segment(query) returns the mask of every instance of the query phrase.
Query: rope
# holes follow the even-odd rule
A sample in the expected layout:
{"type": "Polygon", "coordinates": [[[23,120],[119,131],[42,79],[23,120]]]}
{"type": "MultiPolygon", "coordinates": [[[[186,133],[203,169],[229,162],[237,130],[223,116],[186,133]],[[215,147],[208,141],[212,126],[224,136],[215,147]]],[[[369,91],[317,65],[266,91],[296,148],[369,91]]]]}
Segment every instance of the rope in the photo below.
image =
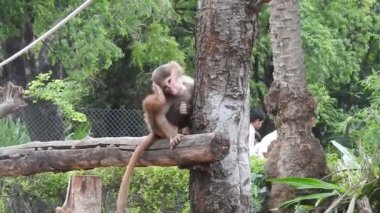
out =
{"type": "Polygon", "coordinates": [[[62,20],[56,25],[37,39],[10,57],[4,61],[0,63],[0,69],[5,65],[12,61],[29,50],[30,49],[36,44],[40,41],[44,40],[45,39],[57,30],[72,18],[84,9],[91,4],[93,0],[86,0],[84,3],[62,20]]]}

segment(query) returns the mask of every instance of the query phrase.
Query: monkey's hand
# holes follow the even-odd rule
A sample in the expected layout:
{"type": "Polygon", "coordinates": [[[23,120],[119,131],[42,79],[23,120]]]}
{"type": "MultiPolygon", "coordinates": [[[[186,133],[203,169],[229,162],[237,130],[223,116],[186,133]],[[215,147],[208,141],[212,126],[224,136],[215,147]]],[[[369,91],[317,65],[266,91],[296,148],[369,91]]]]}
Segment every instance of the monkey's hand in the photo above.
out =
{"type": "Polygon", "coordinates": [[[181,129],[180,128],[180,133],[184,135],[189,135],[190,133],[190,128],[189,127],[185,127],[181,129]]]}
{"type": "Polygon", "coordinates": [[[176,135],[169,138],[170,145],[170,149],[174,148],[175,146],[179,144],[180,140],[181,140],[182,134],[176,134],[176,135]]]}
{"type": "Polygon", "coordinates": [[[151,112],[155,111],[159,111],[162,110],[162,109],[166,103],[166,99],[164,94],[161,88],[156,83],[152,83],[152,86],[153,94],[150,95],[145,98],[143,102],[143,108],[145,104],[145,110],[147,110],[151,112]]]}
{"type": "Polygon", "coordinates": [[[152,89],[155,94],[159,96],[164,96],[164,94],[160,86],[153,82],[152,85],[152,89]]]}
{"type": "Polygon", "coordinates": [[[187,115],[188,113],[188,108],[186,102],[185,103],[184,101],[180,103],[179,108],[179,113],[182,115],[187,115]]]}

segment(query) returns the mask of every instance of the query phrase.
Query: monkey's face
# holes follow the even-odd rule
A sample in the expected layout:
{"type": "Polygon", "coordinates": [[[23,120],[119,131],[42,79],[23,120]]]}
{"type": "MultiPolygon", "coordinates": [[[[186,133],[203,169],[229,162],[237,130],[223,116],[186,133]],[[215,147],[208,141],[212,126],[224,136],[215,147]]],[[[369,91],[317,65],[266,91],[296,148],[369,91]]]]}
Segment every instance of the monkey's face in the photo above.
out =
{"type": "Polygon", "coordinates": [[[182,91],[184,87],[182,82],[181,78],[176,78],[175,76],[171,75],[163,81],[162,87],[163,91],[166,95],[175,96],[179,95],[182,91]]]}

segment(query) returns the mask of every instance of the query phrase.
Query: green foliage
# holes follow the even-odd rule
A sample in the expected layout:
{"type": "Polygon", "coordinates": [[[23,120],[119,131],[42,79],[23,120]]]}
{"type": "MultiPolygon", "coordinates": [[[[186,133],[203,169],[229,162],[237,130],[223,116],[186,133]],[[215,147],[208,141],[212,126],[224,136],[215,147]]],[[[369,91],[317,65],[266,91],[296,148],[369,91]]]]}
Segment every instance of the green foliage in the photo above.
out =
{"type": "Polygon", "coordinates": [[[4,6],[0,8],[0,21],[1,19],[0,28],[0,43],[4,42],[8,37],[12,37],[17,35],[18,34],[19,34],[21,29],[16,26],[19,26],[24,22],[27,17],[29,11],[24,8],[29,8],[26,2],[24,1],[2,0],[0,2],[1,5],[6,5],[6,7],[4,6]]]}
{"type": "Polygon", "coordinates": [[[380,128],[380,86],[379,88],[380,80],[380,72],[377,72],[372,75],[362,82],[363,85],[366,89],[371,95],[370,100],[370,104],[369,106],[358,111],[355,118],[356,118],[355,122],[357,125],[351,127],[350,129],[357,140],[361,140],[365,142],[370,146],[368,150],[375,150],[379,148],[380,131],[378,131],[380,128]]]}
{"type": "Polygon", "coordinates": [[[144,63],[148,63],[157,64],[170,60],[176,60],[183,64],[184,56],[183,52],[179,49],[179,45],[177,43],[174,38],[169,36],[169,30],[168,28],[157,23],[152,23],[149,27],[146,37],[145,42],[135,42],[133,46],[132,57],[134,62],[142,69],[144,63]]]}
{"type": "Polygon", "coordinates": [[[265,163],[266,161],[257,156],[251,156],[249,160],[250,160],[251,176],[252,198],[252,204],[253,208],[252,211],[255,212],[261,212],[262,205],[264,201],[265,197],[266,189],[266,184],[265,186],[266,178],[264,169],[265,163]]]}
{"type": "MultiPolygon", "coordinates": [[[[344,122],[349,117],[354,117],[358,112],[357,108],[367,107],[369,94],[360,82],[368,76],[374,70],[378,70],[380,62],[380,38],[379,34],[380,24],[380,18],[378,11],[379,5],[378,1],[372,0],[365,1],[357,0],[318,1],[302,0],[300,4],[301,16],[301,29],[303,45],[305,53],[305,62],[308,85],[317,101],[318,121],[316,128],[323,143],[327,144],[329,140],[339,137],[345,141],[350,141],[348,132],[343,130],[339,123],[344,122]]],[[[250,85],[252,95],[251,106],[257,106],[263,105],[263,98],[266,93],[272,79],[271,75],[273,70],[269,29],[269,16],[268,11],[265,6],[259,13],[259,27],[253,51],[254,63],[252,81],[250,85]]]]}
{"type": "Polygon", "coordinates": [[[88,122],[70,123],[70,121],[67,125],[66,131],[64,131],[70,133],[65,137],[66,139],[79,140],[84,138],[88,136],[90,136],[91,130],[91,124],[88,122]]]}
{"type": "MultiPolygon", "coordinates": [[[[39,61],[42,53],[47,59],[48,65],[59,69],[53,71],[54,76],[60,76],[64,73],[64,83],[76,86],[66,93],[72,93],[71,98],[76,96],[77,100],[67,99],[66,112],[71,110],[70,105],[80,105],[120,107],[122,105],[134,107],[140,107],[141,98],[146,92],[148,76],[144,73],[152,70],[157,66],[170,60],[176,60],[188,67],[191,75],[194,65],[195,47],[194,30],[196,5],[197,1],[193,0],[189,1],[165,0],[160,1],[150,0],[111,1],[100,0],[95,1],[46,40],[33,48],[29,57],[33,57],[39,61]],[[113,78],[104,72],[115,74],[113,78]],[[141,84],[135,82],[146,82],[141,84]],[[42,51],[47,49],[47,53],[42,51]]],[[[9,0],[1,0],[2,5],[8,5],[0,9],[0,43],[5,42],[9,38],[20,36],[25,25],[33,27],[34,34],[38,36],[50,29],[54,24],[61,20],[83,2],[79,0],[56,1],[52,0],[41,1],[9,0]]],[[[52,94],[61,92],[52,90],[52,94]]],[[[72,115],[76,120],[78,115],[72,115]]],[[[35,90],[36,94],[42,90],[35,90]]]]}
{"type": "Polygon", "coordinates": [[[325,182],[318,179],[312,178],[311,178],[291,177],[287,177],[283,178],[273,179],[268,179],[268,181],[270,181],[274,183],[284,183],[289,185],[297,189],[320,189],[335,190],[339,192],[343,191],[344,190],[340,187],[336,185],[325,182]]]}
{"type": "MultiPolygon", "coordinates": [[[[130,211],[134,213],[141,212],[188,212],[189,207],[188,196],[188,186],[189,172],[186,170],[182,170],[175,167],[147,167],[145,168],[137,168],[134,172],[133,178],[131,184],[129,199],[130,211]]],[[[89,175],[97,175],[102,177],[103,185],[103,200],[105,200],[104,211],[108,212],[114,208],[121,178],[125,169],[115,168],[98,168],[90,171],[85,171],[84,174],[89,175]]]]}
{"type": "Polygon", "coordinates": [[[375,72],[366,79],[362,81],[361,80],[361,84],[370,95],[369,100],[369,106],[365,107],[359,108],[354,109],[351,116],[347,116],[345,120],[340,123],[338,123],[342,132],[348,132],[353,141],[357,141],[355,148],[363,148],[367,150],[367,154],[372,154],[373,151],[379,149],[379,144],[380,132],[378,131],[380,127],[380,103],[379,99],[380,95],[380,86],[379,88],[380,80],[380,76],[379,72],[375,72]]]}
{"type": "Polygon", "coordinates": [[[166,212],[170,211],[181,212],[185,212],[184,210],[189,208],[188,195],[188,184],[189,174],[187,170],[180,170],[174,167],[165,168],[159,167],[151,167],[148,169],[137,169],[133,178],[131,188],[131,212],[135,213],[140,212],[166,212]]]}
{"type": "MultiPolygon", "coordinates": [[[[316,82],[324,83],[328,82],[339,83],[348,83],[358,78],[362,56],[367,52],[369,40],[375,35],[372,8],[377,1],[371,0],[367,1],[349,0],[340,0],[328,2],[314,1],[306,1],[301,1],[302,21],[302,35],[306,56],[305,60],[308,73],[308,78],[316,82]]],[[[335,86],[331,83],[330,86],[335,86]]]]}
{"type": "Polygon", "coordinates": [[[252,51],[253,71],[252,80],[250,83],[250,88],[251,98],[250,102],[252,107],[250,108],[258,108],[263,102],[263,95],[267,93],[270,86],[268,76],[265,74],[271,71],[268,62],[272,56],[271,39],[269,31],[269,11],[268,6],[264,5],[259,14],[258,29],[256,40],[253,47],[252,51]]]}
{"type": "MultiPolygon", "coordinates": [[[[0,206],[7,207],[7,198],[14,195],[16,200],[25,200],[21,205],[29,207],[33,211],[34,207],[33,204],[37,200],[47,206],[46,213],[58,206],[61,206],[65,197],[68,180],[71,175],[93,175],[100,176],[102,180],[103,208],[102,212],[109,212],[115,209],[115,203],[121,178],[123,174],[124,169],[116,168],[97,168],[97,169],[82,171],[75,171],[55,174],[51,173],[44,173],[28,177],[4,178],[0,179],[1,194],[0,199],[0,206]]],[[[171,167],[164,168],[160,167],[148,167],[146,168],[138,168],[135,170],[131,186],[131,191],[129,203],[131,212],[189,212],[188,187],[189,171],[171,167]]],[[[265,160],[255,157],[251,157],[252,187],[254,191],[253,197],[255,212],[259,212],[265,195],[265,183],[264,168],[265,160]]]]}
{"type": "Polygon", "coordinates": [[[336,138],[344,132],[341,127],[341,123],[345,120],[347,115],[338,105],[338,100],[330,95],[327,87],[323,85],[319,85],[315,83],[310,83],[308,86],[311,93],[316,97],[318,102],[316,110],[317,114],[317,124],[316,128],[319,128],[320,133],[322,138],[321,143],[326,144],[332,138],[336,138]]]}
{"type": "MultiPolygon", "coordinates": [[[[76,97],[78,100],[66,99],[64,112],[76,120],[84,120],[79,114],[74,115],[70,105],[82,104],[83,97],[94,96],[97,88],[104,90],[105,85],[113,82],[105,82],[98,78],[100,73],[112,70],[114,65],[121,61],[122,67],[117,72],[127,72],[145,80],[145,76],[137,74],[147,67],[152,66],[172,60],[184,61],[185,56],[174,36],[171,35],[171,30],[170,26],[177,25],[180,18],[173,8],[170,0],[157,1],[153,0],[110,1],[101,0],[95,1],[78,15],[72,19],[43,43],[39,44],[31,51],[37,60],[42,52],[46,55],[50,66],[58,67],[66,74],[64,82],[65,88],[70,86],[71,97],[76,97]],[[47,49],[47,55],[40,50],[47,49]]],[[[7,5],[6,9],[0,9],[1,26],[0,31],[0,43],[11,37],[21,35],[20,29],[32,19],[32,25],[35,35],[39,35],[51,28],[53,24],[62,19],[83,2],[79,0],[71,0],[60,2],[51,0],[43,1],[30,1],[20,0],[14,1],[2,0],[2,4],[7,5]]],[[[185,46],[194,44],[193,39],[184,38],[185,46]]],[[[48,88],[54,93],[53,89],[61,89],[55,82],[56,87],[52,85],[48,88]]],[[[194,47],[186,47],[186,51],[191,54],[194,47]]],[[[33,95],[37,96],[43,90],[35,90],[33,95]]],[[[49,98],[59,98],[49,93],[49,98]]],[[[56,103],[62,100],[52,100],[56,103]]],[[[109,103],[102,102],[103,106],[109,103]]],[[[177,3],[185,5],[190,3],[177,3]]],[[[122,98],[129,99],[126,95],[122,98]]],[[[38,96],[47,96],[43,94],[38,96]]]]}
{"type": "Polygon", "coordinates": [[[317,97],[318,103],[318,113],[322,121],[321,125],[325,130],[326,141],[342,133],[346,139],[349,135],[345,124],[351,124],[351,117],[354,117],[358,112],[357,108],[368,106],[367,96],[368,97],[360,80],[366,77],[371,71],[371,67],[375,67],[372,63],[379,63],[380,61],[374,62],[374,55],[378,54],[373,46],[380,43],[378,34],[379,24],[379,17],[375,10],[377,4],[375,0],[361,1],[357,0],[317,1],[310,1],[306,0],[301,2],[302,20],[302,35],[305,52],[305,61],[309,85],[313,93],[317,97]]]}
{"type": "Polygon", "coordinates": [[[16,145],[28,142],[30,141],[29,135],[27,130],[25,126],[18,120],[15,122],[10,119],[1,119],[0,122],[0,146],[7,146],[16,145]]]}
{"type": "Polygon", "coordinates": [[[28,84],[28,88],[24,93],[33,97],[34,101],[41,100],[51,101],[59,107],[65,117],[78,122],[86,122],[86,116],[82,113],[75,111],[73,103],[77,101],[79,97],[75,95],[75,91],[80,91],[81,89],[75,82],[63,80],[58,79],[50,81],[50,77],[53,72],[48,72],[37,76],[36,80],[28,84]]]}
{"type": "Polygon", "coordinates": [[[170,35],[174,36],[180,46],[180,48],[184,54],[184,61],[185,61],[184,65],[187,74],[194,77],[195,63],[195,58],[196,54],[195,49],[195,37],[194,35],[196,23],[196,13],[198,0],[171,0],[173,8],[177,15],[175,23],[174,21],[168,23],[170,28],[170,35]]]}
{"type": "MultiPolygon", "coordinates": [[[[29,212],[36,212],[32,210],[36,208],[36,202],[43,203],[52,210],[56,207],[62,205],[65,194],[66,189],[69,175],[75,173],[71,172],[67,173],[54,174],[50,173],[38,174],[33,176],[27,177],[15,177],[11,178],[9,177],[0,179],[1,194],[0,199],[0,206],[5,205],[7,207],[8,199],[11,198],[18,203],[16,208],[23,209],[29,209],[29,212]]],[[[8,210],[2,211],[7,213],[8,210]]]]}
{"type": "Polygon", "coordinates": [[[318,189],[322,191],[328,191],[303,196],[299,196],[282,204],[280,207],[287,207],[293,205],[295,205],[307,200],[315,200],[315,208],[330,197],[335,198],[326,211],[336,210],[340,211],[343,209],[348,212],[353,212],[356,201],[364,196],[371,198],[372,194],[377,191],[380,183],[378,181],[380,174],[379,164],[377,164],[375,159],[380,159],[378,154],[373,155],[369,155],[363,150],[356,150],[360,153],[356,156],[348,149],[335,141],[332,141],[332,143],[342,155],[338,162],[336,167],[332,171],[333,176],[332,179],[334,183],[330,183],[312,178],[290,177],[274,179],[268,180],[277,183],[287,184],[296,188],[297,189],[318,189]]]}
{"type": "MultiPolygon", "coordinates": [[[[195,40],[194,36],[196,4],[197,0],[145,0],[115,1],[97,0],[42,44],[37,45],[28,56],[37,59],[43,47],[48,48],[48,61],[50,66],[58,66],[65,76],[63,80],[52,80],[46,75],[42,75],[29,85],[28,94],[34,98],[52,101],[60,107],[65,116],[75,120],[84,121],[84,117],[73,109],[79,106],[141,107],[141,98],[149,87],[149,72],[159,64],[172,60],[177,60],[182,64],[186,64],[187,72],[191,74],[195,64],[195,40]]],[[[302,0],[301,4],[302,22],[302,35],[305,52],[305,62],[310,91],[317,97],[318,127],[322,133],[322,140],[327,141],[343,134],[344,138],[353,143],[354,153],[367,157],[356,159],[361,167],[360,171],[369,175],[363,177],[376,177],[379,161],[376,157],[380,135],[380,79],[378,71],[380,67],[380,50],[379,39],[380,19],[378,13],[379,2],[372,0],[350,0],[320,1],[302,0]]],[[[132,187],[131,199],[134,212],[142,212],[151,210],[168,211],[177,208],[187,213],[189,206],[187,199],[187,172],[174,169],[138,168],[132,187]],[[166,197],[161,199],[163,193],[166,197]]],[[[0,43],[19,36],[27,23],[32,24],[35,35],[40,35],[76,8],[83,1],[79,0],[56,1],[52,0],[39,1],[11,0],[0,0],[0,4],[6,6],[0,8],[0,43]]],[[[271,43],[269,33],[269,14],[266,5],[260,13],[256,42],[252,54],[255,62],[254,67],[253,80],[250,85],[253,96],[251,102],[255,106],[260,106],[270,84],[271,58],[271,43]]],[[[13,191],[27,197],[49,199],[42,194],[63,196],[58,186],[54,185],[49,190],[49,183],[39,179],[51,179],[50,174],[35,177],[34,182],[28,182],[24,179],[18,179],[21,191],[13,191]],[[47,185],[35,187],[40,182],[47,185]]],[[[251,157],[253,202],[258,211],[264,196],[265,181],[263,161],[251,157]]],[[[85,174],[100,174],[107,192],[105,200],[113,205],[121,175],[121,169],[101,169],[83,172],[85,174]]],[[[1,123],[3,145],[17,144],[28,140],[25,128],[19,124],[1,123]]],[[[333,182],[346,190],[352,178],[357,181],[360,176],[353,169],[350,173],[341,171],[332,177],[333,182]]],[[[76,129],[68,138],[79,139],[89,134],[90,125],[83,121],[81,124],[69,124],[68,129],[76,129]]],[[[337,151],[331,148],[329,156],[330,168],[343,168],[337,151]]],[[[67,176],[53,178],[52,182],[60,182],[61,186],[67,186],[67,176]]],[[[0,213],[5,208],[6,204],[0,201],[0,213]]]]}
{"type": "MultiPolygon", "coordinates": [[[[81,171],[75,171],[55,174],[51,173],[44,173],[28,177],[0,178],[1,197],[0,195],[0,211],[6,209],[7,203],[7,199],[12,196],[17,200],[23,200],[21,208],[29,208],[30,212],[36,212],[34,204],[37,200],[47,207],[44,212],[51,212],[58,206],[62,206],[66,193],[67,184],[70,176],[75,175],[93,175],[100,176],[102,180],[102,198],[103,208],[102,212],[110,212],[115,209],[116,200],[120,182],[124,170],[119,168],[98,168],[93,170],[81,171]]],[[[131,212],[189,212],[188,191],[188,182],[189,174],[187,170],[182,170],[172,167],[168,168],[149,167],[136,169],[132,182],[130,198],[131,212]]]]}

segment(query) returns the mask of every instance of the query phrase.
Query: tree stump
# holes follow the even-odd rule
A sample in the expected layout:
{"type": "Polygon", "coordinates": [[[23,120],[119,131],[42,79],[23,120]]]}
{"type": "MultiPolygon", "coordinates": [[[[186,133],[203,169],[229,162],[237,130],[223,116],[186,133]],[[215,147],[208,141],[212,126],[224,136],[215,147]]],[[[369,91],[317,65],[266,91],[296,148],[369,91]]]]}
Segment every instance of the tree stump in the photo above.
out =
{"type": "Polygon", "coordinates": [[[94,176],[71,176],[69,182],[66,197],[66,199],[62,207],[56,207],[56,213],[101,213],[101,197],[102,183],[100,177],[94,176]]]}

